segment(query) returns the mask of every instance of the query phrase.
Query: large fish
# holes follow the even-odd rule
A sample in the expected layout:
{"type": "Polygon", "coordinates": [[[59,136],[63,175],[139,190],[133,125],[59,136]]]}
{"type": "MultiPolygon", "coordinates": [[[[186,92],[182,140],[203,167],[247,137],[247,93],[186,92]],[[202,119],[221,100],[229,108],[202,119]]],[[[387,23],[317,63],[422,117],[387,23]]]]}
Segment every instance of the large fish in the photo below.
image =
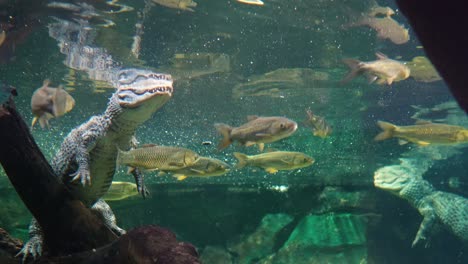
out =
{"type": "Polygon", "coordinates": [[[380,85],[385,84],[391,85],[395,81],[399,81],[407,79],[410,75],[410,69],[406,65],[401,62],[394,60],[390,59],[385,55],[381,53],[375,53],[378,59],[374,61],[364,62],[354,59],[344,59],[343,62],[350,68],[350,72],[347,75],[341,82],[344,83],[348,82],[357,76],[363,74],[367,76],[370,83],[375,82],[380,85]]]}
{"type": "Polygon", "coordinates": [[[241,144],[247,146],[258,144],[261,151],[264,149],[264,143],[271,143],[292,135],[297,130],[297,124],[296,122],[284,117],[268,117],[248,116],[248,122],[238,127],[234,127],[221,123],[216,123],[215,127],[223,137],[222,141],[218,144],[218,149],[221,150],[229,146],[233,141],[237,141],[241,144]]]}
{"type": "Polygon", "coordinates": [[[230,170],[230,166],[226,163],[218,159],[206,157],[200,157],[195,163],[190,166],[181,169],[170,171],[174,174],[172,175],[178,179],[176,180],[183,180],[190,176],[201,177],[222,176],[230,170]]]}
{"type": "Polygon", "coordinates": [[[235,168],[242,168],[246,166],[252,166],[264,168],[268,173],[275,173],[279,170],[291,170],[304,167],[311,166],[315,161],[313,158],[300,152],[275,151],[275,152],[262,153],[262,154],[250,156],[237,152],[232,153],[238,159],[238,163],[235,168]]]}
{"type": "Polygon", "coordinates": [[[147,144],[135,149],[128,151],[119,150],[118,154],[117,163],[120,165],[125,165],[134,168],[139,168],[145,170],[159,170],[163,171],[168,170],[175,170],[187,167],[192,165],[199,159],[199,155],[195,152],[186,148],[167,146],[160,146],[152,144],[147,144]]]}
{"type": "Polygon", "coordinates": [[[34,117],[31,126],[32,130],[37,120],[42,128],[49,126],[49,120],[54,117],[59,117],[67,113],[72,110],[75,105],[75,101],[72,96],[65,91],[62,86],[56,87],[58,88],[49,87],[50,82],[49,80],[45,80],[42,87],[38,88],[33,94],[31,100],[31,107],[34,117]]]}
{"type": "Polygon", "coordinates": [[[378,121],[377,124],[383,131],[374,138],[378,141],[394,137],[400,138],[402,140],[400,143],[412,142],[417,144],[420,146],[426,146],[432,144],[455,144],[468,143],[468,128],[445,124],[440,124],[423,121],[417,122],[416,125],[406,126],[399,126],[383,121],[378,121]]]}

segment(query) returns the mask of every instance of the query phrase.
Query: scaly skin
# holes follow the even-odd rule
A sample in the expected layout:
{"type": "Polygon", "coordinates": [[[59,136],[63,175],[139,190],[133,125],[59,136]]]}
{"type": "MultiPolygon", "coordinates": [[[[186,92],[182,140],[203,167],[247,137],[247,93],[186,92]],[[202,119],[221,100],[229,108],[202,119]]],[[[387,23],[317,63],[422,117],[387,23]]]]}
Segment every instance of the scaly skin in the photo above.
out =
{"type": "MultiPolygon", "coordinates": [[[[54,171],[62,180],[73,194],[87,206],[97,211],[102,215],[106,225],[118,234],[126,233],[116,225],[115,218],[110,208],[101,198],[107,191],[111,184],[116,169],[117,149],[130,149],[136,128],[151,117],[153,113],[168,101],[172,94],[172,80],[170,75],[156,74],[150,71],[134,69],[120,70],[118,90],[111,98],[108,106],[104,114],[92,117],[89,121],[71,131],[62,144],[60,149],[50,164],[54,171]],[[74,182],[78,179],[82,184],[74,182]]],[[[30,230],[31,239],[25,245],[21,252],[26,257],[31,254],[34,258],[42,253],[42,234],[39,226],[33,220],[30,230]]],[[[139,192],[145,196],[147,191],[137,170],[135,176],[139,192]]]]}
{"type": "Polygon", "coordinates": [[[418,210],[423,217],[423,220],[412,244],[413,247],[419,243],[425,240],[427,245],[428,240],[434,230],[434,226],[441,225],[463,241],[468,241],[468,199],[454,194],[435,190],[433,186],[421,177],[413,176],[411,169],[401,165],[393,165],[381,168],[376,171],[374,177],[374,185],[379,188],[389,191],[402,198],[407,200],[412,206],[418,210]]]}

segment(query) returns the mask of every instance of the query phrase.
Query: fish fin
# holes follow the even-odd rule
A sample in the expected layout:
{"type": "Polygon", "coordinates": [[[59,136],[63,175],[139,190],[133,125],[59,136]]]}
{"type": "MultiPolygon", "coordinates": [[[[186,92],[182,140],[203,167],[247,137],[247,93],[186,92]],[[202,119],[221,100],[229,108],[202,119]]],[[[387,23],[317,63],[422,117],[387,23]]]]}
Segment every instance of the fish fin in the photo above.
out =
{"type": "Polygon", "coordinates": [[[169,162],[168,164],[171,166],[181,167],[181,168],[185,166],[185,164],[180,162],[169,162]]]}
{"type": "Polygon", "coordinates": [[[398,141],[399,146],[400,145],[404,145],[408,143],[408,141],[400,139],[398,141]]]}
{"type": "Polygon", "coordinates": [[[233,155],[238,159],[238,163],[234,166],[239,169],[245,167],[248,163],[248,156],[242,153],[236,152],[234,152],[233,155]]]}
{"type": "Polygon", "coordinates": [[[275,152],[280,151],[278,149],[274,148],[268,148],[264,151],[267,152],[275,152]]]}
{"type": "Polygon", "coordinates": [[[361,67],[362,62],[358,60],[354,59],[343,59],[342,61],[349,67],[349,71],[347,75],[341,80],[341,84],[344,84],[350,81],[360,74],[362,74],[363,71],[361,67]]]}
{"type": "Polygon", "coordinates": [[[387,78],[386,80],[386,84],[389,85],[391,85],[393,83],[394,79],[395,78],[387,78]]]}
{"type": "Polygon", "coordinates": [[[383,131],[377,135],[374,139],[375,141],[379,141],[387,139],[392,137],[397,127],[396,125],[386,122],[382,121],[378,121],[377,124],[383,131]]]}
{"type": "Polygon", "coordinates": [[[371,74],[367,74],[369,75],[366,75],[369,85],[370,84],[376,81],[378,78],[377,76],[371,74]]]}
{"type": "Polygon", "coordinates": [[[167,173],[164,171],[159,171],[157,174],[157,176],[163,176],[167,173]]]}
{"type": "Polygon", "coordinates": [[[414,123],[417,125],[424,125],[433,124],[431,121],[427,120],[418,120],[414,123]]]}
{"type": "Polygon", "coordinates": [[[377,59],[381,60],[388,59],[388,56],[380,52],[376,52],[375,54],[377,58],[377,59]]]}
{"type": "Polygon", "coordinates": [[[273,168],[269,167],[271,168],[267,168],[264,170],[271,174],[276,174],[274,173],[278,172],[278,170],[274,168],[273,168]]]}
{"type": "Polygon", "coordinates": [[[127,174],[131,174],[136,168],[135,167],[131,167],[129,166],[127,170],[127,174]]]}
{"type": "Polygon", "coordinates": [[[259,117],[256,115],[248,115],[247,118],[248,121],[251,121],[256,119],[259,117]]]}
{"type": "Polygon", "coordinates": [[[265,145],[264,143],[258,143],[258,147],[261,153],[262,152],[263,152],[265,145]]]}
{"type": "Polygon", "coordinates": [[[51,82],[50,79],[45,79],[43,82],[43,86],[41,87],[48,87],[49,86],[51,82]]]}
{"type": "Polygon", "coordinates": [[[188,176],[180,174],[175,174],[174,177],[179,181],[185,180],[188,176]]]}
{"type": "Polygon", "coordinates": [[[292,165],[292,162],[289,161],[284,159],[281,159],[282,162],[289,165],[292,165]]]}
{"type": "Polygon", "coordinates": [[[379,85],[383,85],[387,83],[387,80],[382,78],[378,78],[376,81],[377,84],[379,85]]]}
{"type": "Polygon", "coordinates": [[[248,147],[252,146],[256,144],[257,143],[252,141],[248,141],[243,144],[243,145],[248,147]]]}
{"type": "Polygon", "coordinates": [[[232,127],[228,125],[221,123],[217,123],[214,125],[217,130],[222,136],[223,137],[219,144],[218,145],[218,150],[222,150],[229,146],[232,142],[230,135],[232,130],[232,127]]]}
{"type": "Polygon", "coordinates": [[[152,147],[159,146],[157,144],[149,143],[148,144],[144,144],[139,146],[139,148],[143,148],[152,147]]]}
{"type": "Polygon", "coordinates": [[[418,141],[416,142],[418,146],[425,147],[431,144],[428,142],[422,141],[418,141]]]}
{"type": "Polygon", "coordinates": [[[38,118],[39,122],[40,125],[43,129],[47,127],[48,129],[50,126],[48,121],[52,118],[52,115],[47,113],[45,113],[45,114],[41,116],[38,118]]]}
{"type": "Polygon", "coordinates": [[[265,133],[256,133],[255,136],[260,137],[267,137],[271,136],[271,134],[265,133]]]}
{"type": "Polygon", "coordinates": [[[198,174],[202,175],[206,174],[204,171],[198,170],[192,168],[189,170],[198,174]]]}
{"type": "Polygon", "coordinates": [[[38,118],[39,117],[35,116],[34,117],[31,124],[31,132],[33,130],[34,126],[38,120],[38,118]]]}

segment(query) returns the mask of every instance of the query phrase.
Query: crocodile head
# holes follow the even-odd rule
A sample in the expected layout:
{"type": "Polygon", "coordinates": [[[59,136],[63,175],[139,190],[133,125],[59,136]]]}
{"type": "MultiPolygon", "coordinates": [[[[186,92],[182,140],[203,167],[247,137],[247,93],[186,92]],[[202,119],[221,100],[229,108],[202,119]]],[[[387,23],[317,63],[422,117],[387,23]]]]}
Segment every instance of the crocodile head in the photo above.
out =
{"type": "Polygon", "coordinates": [[[386,166],[379,169],[375,172],[374,177],[374,186],[391,192],[395,194],[399,194],[401,190],[405,188],[410,182],[412,178],[401,166],[397,165],[393,165],[391,166],[386,166]]]}
{"type": "Polygon", "coordinates": [[[172,96],[173,88],[172,86],[173,82],[171,75],[156,73],[148,70],[134,69],[119,70],[117,87],[118,89],[117,94],[119,105],[124,108],[137,108],[146,105],[150,102],[152,104],[164,104],[172,96]]]}

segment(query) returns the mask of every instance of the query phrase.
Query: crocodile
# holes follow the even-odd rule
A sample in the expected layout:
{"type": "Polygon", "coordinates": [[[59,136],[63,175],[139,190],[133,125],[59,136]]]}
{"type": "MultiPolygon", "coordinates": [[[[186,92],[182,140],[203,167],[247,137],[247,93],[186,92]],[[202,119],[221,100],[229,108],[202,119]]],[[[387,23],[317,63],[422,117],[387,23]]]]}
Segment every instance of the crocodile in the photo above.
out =
{"type": "MultiPolygon", "coordinates": [[[[73,195],[101,217],[106,225],[119,236],[126,231],[117,226],[114,214],[109,206],[102,198],[109,188],[116,170],[116,162],[118,149],[126,150],[137,145],[137,141],[134,136],[136,129],[149,118],[171,98],[173,90],[173,81],[171,75],[156,73],[149,69],[125,68],[113,60],[111,55],[104,49],[91,44],[94,37],[92,28],[86,20],[78,19],[68,20],[56,19],[56,23],[49,24],[49,35],[59,42],[60,51],[66,55],[65,64],[71,68],[85,71],[91,79],[104,81],[116,88],[116,92],[112,95],[104,113],[92,117],[86,122],[71,131],[64,140],[59,150],[51,162],[52,169],[73,195]]],[[[30,256],[35,258],[41,255],[43,251],[43,234],[37,222],[33,219],[30,226],[29,233],[30,238],[18,255],[23,255],[23,261],[30,256]]],[[[132,174],[135,178],[138,191],[145,197],[148,193],[143,181],[143,175],[136,169],[132,174]]]]}
{"type": "Polygon", "coordinates": [[[377,170],[374,175],[374,185],[379,188],[386,190],[408,201],[412,207],[416,208],[423,217],[421,224],[415,238],[412,243],[413,247],[423,242],[427,245],[432,234],[441,227],[444,227],[461,240],[468,243],[468,199],[455,194],[436,190],[428,181],[424,180],[420,174],[414,172],[414,167],[411,161],[407,159],[402,159],[401,165],[391,165],[383,167],[377,170]]]}

